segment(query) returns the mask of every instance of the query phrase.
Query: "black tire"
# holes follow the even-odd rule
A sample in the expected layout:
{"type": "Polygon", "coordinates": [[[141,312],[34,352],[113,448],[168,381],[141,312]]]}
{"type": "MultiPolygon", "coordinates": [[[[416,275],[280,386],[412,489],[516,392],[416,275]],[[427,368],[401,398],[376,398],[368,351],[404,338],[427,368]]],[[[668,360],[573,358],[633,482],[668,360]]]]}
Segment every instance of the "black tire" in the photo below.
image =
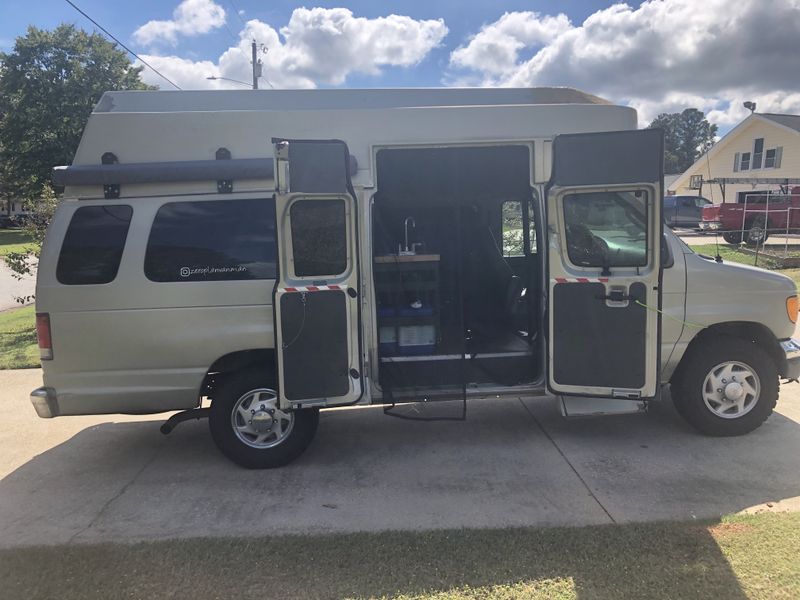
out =
{"type": "Polygon", "coordinates": [[[281,442],[269,448],[257,448],[245,443],[234,430],[232,416],[237,403],[251,391],[262,389],[276,390],[275,377],[268,373],[250,370],[235,374],[223,381],[215,392],[209,416],[209,426],[212,437],[217,446],[224,455],[240,466],[251,469],[261,469],[281,467],[289,463],[301,455],[311,443],[317,430],[319,419],[319,409],[296,410],[291,412],[291,428],[281,442]]]}
{"type": "Polygon", "coordinates": [[[723,238],[727,244],[740,244],[742,241],[742,231],[727,231],[722,234],[723,238]]]}
{"type": "Polygon", "coordinates": [[[712,436],[733,436],[742,435],[756,429],[769,417],[776,405],[779,387],[779,379],[776,365],[767,353],[755,344],[736,337],[721,335],[703,342],[688,352],[672,381],[672,397],[677,411],[689,424],[702,433],[712,436]],[[739,417],[725,418],[714,413],[704,400],[703,390],[706,379],[715,367],[729,361],[739,363],[748,367],[757,376],[760,387],[760,391],[749,410],[739,417]]]}
{"type": "Polygon", "coordinates": [[[769,233],[766,227],[766,220],[762,217],[757,217],[751,222],[747,232],[746,230],[744,241],[749,246],[763,245],[767,240],[769,236],[769,233]]]}

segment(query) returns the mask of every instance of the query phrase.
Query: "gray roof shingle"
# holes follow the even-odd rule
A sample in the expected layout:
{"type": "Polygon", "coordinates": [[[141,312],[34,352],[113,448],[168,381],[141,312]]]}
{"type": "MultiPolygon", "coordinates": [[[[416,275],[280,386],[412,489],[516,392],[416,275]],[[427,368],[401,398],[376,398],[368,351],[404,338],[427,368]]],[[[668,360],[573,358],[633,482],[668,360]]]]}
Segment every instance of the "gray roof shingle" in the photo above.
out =
{"type": "Polygon", "coordinates": [[[800,133],[800,115],[781,114],[765,113],[758,113],[759,115],[786,127],[788,127],[800,133]]]}

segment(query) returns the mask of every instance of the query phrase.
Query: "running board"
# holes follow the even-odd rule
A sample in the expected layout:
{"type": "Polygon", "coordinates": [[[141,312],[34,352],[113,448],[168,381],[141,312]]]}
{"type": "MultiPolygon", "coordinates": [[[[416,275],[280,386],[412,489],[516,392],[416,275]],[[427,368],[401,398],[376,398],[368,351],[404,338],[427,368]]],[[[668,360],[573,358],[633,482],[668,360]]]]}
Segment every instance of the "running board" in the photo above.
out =
{"type": "Polygon", "coordinates": [[[643,413],[647,411],[647,402],[643,400],[635,400],[612,398],[572,396],[558,396],[562,416],[570,418],[580,417],[617,415],[643,413]]]}

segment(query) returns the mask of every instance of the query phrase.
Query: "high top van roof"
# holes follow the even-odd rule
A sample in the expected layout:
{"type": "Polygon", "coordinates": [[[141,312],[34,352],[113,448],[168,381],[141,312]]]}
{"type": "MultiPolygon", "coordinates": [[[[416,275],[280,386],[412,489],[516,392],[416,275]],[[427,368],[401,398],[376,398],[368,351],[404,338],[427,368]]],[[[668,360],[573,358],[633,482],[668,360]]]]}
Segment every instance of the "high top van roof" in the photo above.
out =
{"type": "Polygon", "coordinates": [[[329,110],[403,108],[449,106],[493,106],[579,104],[612,104],[607,100],[572,88],[562,87],[541,87],[537,88],[432,88],[264,90],[174,91],[124,91],[106,92],[95,107],[93,113],[193,112],[226,111],[307,110],[329,110]]]}
{"type": "Polygon", "coordinates": [[[123,184],[122,196],[185,193],[216,189],[218,180],[236,179],[235,190],[272,189],[272,139],[339,139],[347,143],[352,160],[354,185],[374,186],[373,157],[378,148],[450,144],[521,143],[532,146],[533,171],[536,181],[546,181],[549,171],[549,140],[560,134],[636,129],[636,111],[571,88],[432,88],[428,89],[350,89],[184,91],[129,91],[104,93],[89,119],[71,166],[56,168],[55,181],[65,187],[65,196],[90,198],[104,195],[103,184],[123,184]],[[226,155],[230,157],[223,168],[217,158],[226,155]]]}

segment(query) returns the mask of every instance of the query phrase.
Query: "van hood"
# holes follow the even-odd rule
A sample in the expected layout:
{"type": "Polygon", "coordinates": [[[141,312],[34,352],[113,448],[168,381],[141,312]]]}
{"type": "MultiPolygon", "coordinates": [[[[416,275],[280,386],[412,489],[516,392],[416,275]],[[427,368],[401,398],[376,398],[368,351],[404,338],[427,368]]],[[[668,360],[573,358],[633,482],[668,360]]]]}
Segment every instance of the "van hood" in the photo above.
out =
{"type": "Polygon", "coordinates": [[[796,285],[792,279],[783,274],[757,267],[726,261],[718,264],[713,258],[705,258],[698,254],[692,253],[685,255],[690,275],[688,284],[692,287],[692,291],[729,291],[733,288],[740,293],[762,293],[779,292],[788,296],[796,293],[796,285]]]}

